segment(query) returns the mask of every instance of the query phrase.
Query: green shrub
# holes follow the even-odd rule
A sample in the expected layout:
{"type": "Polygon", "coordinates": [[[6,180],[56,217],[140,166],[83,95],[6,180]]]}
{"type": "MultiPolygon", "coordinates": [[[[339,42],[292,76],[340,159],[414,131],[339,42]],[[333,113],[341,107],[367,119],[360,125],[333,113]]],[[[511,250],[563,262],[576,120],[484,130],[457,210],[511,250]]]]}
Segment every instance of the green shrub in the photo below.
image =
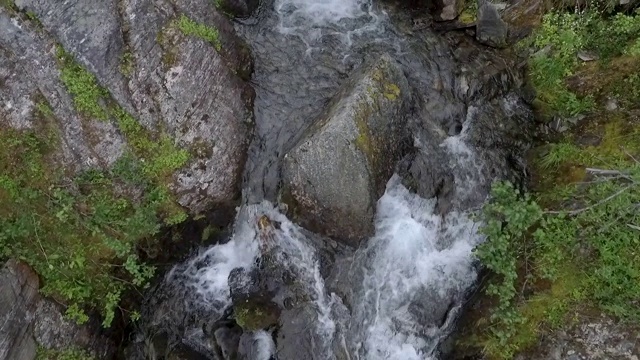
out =
{"type": "Polygon", "coordinates": [[[636,306],[640,299],[640,220],[640,164],[632,154],[640,154],[640,130],[611,123],[606,126],[604,139],[598,147],[580,147],[576,145],[556,144],[546,156],[541,160],[547,172],[565,172],[567,163],[589,170],[595,178],[563,185],[552,179],[542,192],[536,194],[537,198],[554,198],[552,204],[560,209],[543,211],[537,200],[522,194],[507,182],[494,184],[490,201],[481,210],[482,232],[487,240],[475,249],[478,258],[495,276],[484,292],[496,299],[496,305],[492,308],[488,328],[482,339],[488,358],[511,359],[514,354],[534,344],[543,326],[552,328],[566,325],[566,315],[591,306],[617,317],[622,321],[635,322],[640,321],[640,309],[636,306]],[[533,289],[543,281],[551,282],[550,289],[537,291],[530,299],[524,295],[526,288],[533,289]],[[608,165],[606,169],[595,168],[608,165]]]}

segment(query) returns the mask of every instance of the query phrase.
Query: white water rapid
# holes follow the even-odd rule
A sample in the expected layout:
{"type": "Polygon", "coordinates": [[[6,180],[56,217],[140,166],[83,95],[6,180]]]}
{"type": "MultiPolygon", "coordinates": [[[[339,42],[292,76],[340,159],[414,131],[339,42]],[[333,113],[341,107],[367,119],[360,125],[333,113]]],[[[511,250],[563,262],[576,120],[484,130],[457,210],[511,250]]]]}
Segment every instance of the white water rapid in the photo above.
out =
{"type": "MultiPolygon", "coordinates": [[[[212,247],[193,259],[181,271],[180,278],[188,288],[199,295],[200,305],[209,310],[221,314],[231,303],[228,279],[233,268],[253,269],[260,254],[258,220],[263,214],[279,225],[274,237],[279,260],[289,266],[313,296],[317,317],[313,331],[323,342],[316,347],[318,359],[334,359],[331,344],[336,341],[336,322],[346,322],[343,336],[353,349],[355,359],[370,360],[386,359],[415,360],[429,359],[448,324],[424,323],[430,316],[414,311],[416,307],[423,307],[427,311],[435,306],[431,302],[441,302],[440,306],[451,306],[455,312],[460,304],[449,304],[447,299],[459,297],[475,280],[476,275],[471,251],[482,239],[477,233],[477,225],[466,212],[452,211],[443,217],[435,212],[436,199],[424,199],[406,189],[395,174],[389,181],[386,191],[378,202],[374,236],[356,254],[351,271],[355,279],[362,279],[362,284],[353,284],[356,296],[351,302],[355,305],[350,320],[333,318],[332,307],[343,303],[336,294],[328,294],[319,267],[318,257],[312,243],[298,226],[294,224],[273,205],[268,202],[241,207],[236,221],[234,234],[230,242],[212,247]]],[[[459,195],[463,195],[474,188],[477,181],[471,174],[480,172],[468,170],[478,167],[472,150],[464,142],[465,130],[460,135],[447,138],[441,146],[447,149],[456,168],[456,185],[459,195]]],[[[275,348],[273,341],[263,330],[254,334],[255,340],[261,342],[261,355],[255,358],[268,360],[275,348]]]]}

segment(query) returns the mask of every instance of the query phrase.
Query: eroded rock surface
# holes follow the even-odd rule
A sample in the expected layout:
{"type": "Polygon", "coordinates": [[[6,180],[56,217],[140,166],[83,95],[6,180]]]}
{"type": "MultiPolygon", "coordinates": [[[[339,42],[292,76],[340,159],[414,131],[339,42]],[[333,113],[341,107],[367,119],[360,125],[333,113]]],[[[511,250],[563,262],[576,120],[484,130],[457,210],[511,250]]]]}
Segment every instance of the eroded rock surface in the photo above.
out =
{"type": "Polygon", "coordinates": [[[123,109],[139,122],[154,140],[166,137],[179,148],[189,151],[188,163],[165,180],[180,204],[195,214],[209,210],[213,206],[231,206],[238,197],[240,178],[251,133],[253,90],[246,82],[252,70],[252,62],[248,48],[235,33],[229,20],[215,9],[213,2],[204,0],[158,1],[107,1],[75,0],[62,3],[39,0],[19,0],[14,3],[20,11],[30,14],[31,19],[16,11],[0,7],[0,61],[5,80],[0,82],[1,115],[2,125],[17,128],[36,128],[43,125],[35,105],[47,104],[51,109],[62,140],[60,161],[73,173],[90,167],[108,167],[135,145],[136,140],[125,134],[111,110],[103,119],[77,112],[73,97],[61,80],[60,46],[78,63],[96,77],[99,85],[108,91],[107,99],[95,106],[123,109]],[[207,28],[210,36],[206,40],[181,29],[181,21],[207,28]]]}

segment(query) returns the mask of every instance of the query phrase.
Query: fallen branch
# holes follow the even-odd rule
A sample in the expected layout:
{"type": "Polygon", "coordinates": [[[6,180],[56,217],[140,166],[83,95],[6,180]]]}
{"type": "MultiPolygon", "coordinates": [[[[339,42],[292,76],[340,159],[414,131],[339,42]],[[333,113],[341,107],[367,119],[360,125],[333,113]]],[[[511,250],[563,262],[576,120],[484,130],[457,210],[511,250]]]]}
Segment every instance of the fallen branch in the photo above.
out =
{"type": "Polygon", "coordinates": [[[613,170],[594,168],[586,168],[585,171],[592,174],[596,175],[611,176],[628,176],[628,174],[622,172],[617,170],[613,170]]]}
{"type": "Polygon", "coordinates": [[[633,160],[634,160],[636,164],[640,164],[640,162],[631,154],[625,149],[623,147],[623,150],[627,156],[628,156],[633,160]]]}
{"type": "Polygon", "coordinates": [[[592,209],[605,203],[612,200],[629,189],[635,186],[635,183],[621,189],[615,193],[600,201],[596,203],[589,206],[574,210],[570,211],[545,211],[546,214],[560,214],[565,213],[568,215],[576,215],[585,211],[592,209]]]}
{"type": "Polygon", "coordinates": [[[632,229],[640,231],[640,226],[632,225],[633,224],[628,224],[626,225],[632,229]]]}

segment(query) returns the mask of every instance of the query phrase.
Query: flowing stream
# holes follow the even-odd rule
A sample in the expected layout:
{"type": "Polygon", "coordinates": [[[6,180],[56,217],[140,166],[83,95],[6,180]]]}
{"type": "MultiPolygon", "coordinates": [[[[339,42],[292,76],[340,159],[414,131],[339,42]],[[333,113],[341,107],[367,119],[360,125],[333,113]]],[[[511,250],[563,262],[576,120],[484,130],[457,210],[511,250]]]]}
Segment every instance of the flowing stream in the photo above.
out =
{"type": "MultiPolygon", "coordinates": [[[[474,108],[470,105],[460,120],[461,128],[436,145],[444,154],[455,183],[452,210],[443,215],[436,208],[436,199],[424,199],[404,187],[396,174],[389,180],[386,191],[377,204],[374,235],[359,249],[336,254],[333,262],[344,264],[336,281],[324,272],[318,237],[292,223],[278,208],[280,161],[355,68],[381,52],[390,53],[401,63],[413,87],[434,83],[443,70],[454,66],[447,61],[437,62],[444,49],[432,36],[413,40],[395,29],[387,14],[368,0],[277,0],[262,5],[259,14],[237,25],[237,31],[247,39],[253,51],[256,67],[252,82],[257,94],[255,105],[256,127],[244,178],[243,204],[238,210],[233,235],[229,241],[212,247],[173,269],[167,276],[167,283],[179,284],[186,311],[205,313],[208,319],[224,318],[231,307],[229,276],[235,268],[243,268],[249,271],[260,264],[261,250],[259,218],[265,214],[275,225],[271,241],[274,255],[288,270],[310,300],[313,320],[299,341],[275,342],[278,334],[262,331],[253,332],[253,351],[245,357],[257,360],[277,359],[276,354],[295,353],[297,346],[308,339],[313,359],[393,359],[404,360],[437,358],[438,344],[449,332],[458,314],[466,292],[477,278],[471,250],[482,240],[467,208],[470,202],[476,205],[486,197],[487,166],[468,141],[469,129],[473,128],[474,108]],[[429,62],[415,54],[416,43],[431,53],[429,62]],[[338,291],[340,282],[347,284],[348,291],[338,291]]],[[[440,118],[454,117],[461,114],[455,105],[448,106],[444,98],[436,98],[440,118]]],[[[207,336],[203,330],[195,328],[183,340],[196,345],[207,336]]],[[[415,134],[416,147],[426,141],[415,134]]],[[[284,305],[286,295],[273,300],[284,305]]]]}

